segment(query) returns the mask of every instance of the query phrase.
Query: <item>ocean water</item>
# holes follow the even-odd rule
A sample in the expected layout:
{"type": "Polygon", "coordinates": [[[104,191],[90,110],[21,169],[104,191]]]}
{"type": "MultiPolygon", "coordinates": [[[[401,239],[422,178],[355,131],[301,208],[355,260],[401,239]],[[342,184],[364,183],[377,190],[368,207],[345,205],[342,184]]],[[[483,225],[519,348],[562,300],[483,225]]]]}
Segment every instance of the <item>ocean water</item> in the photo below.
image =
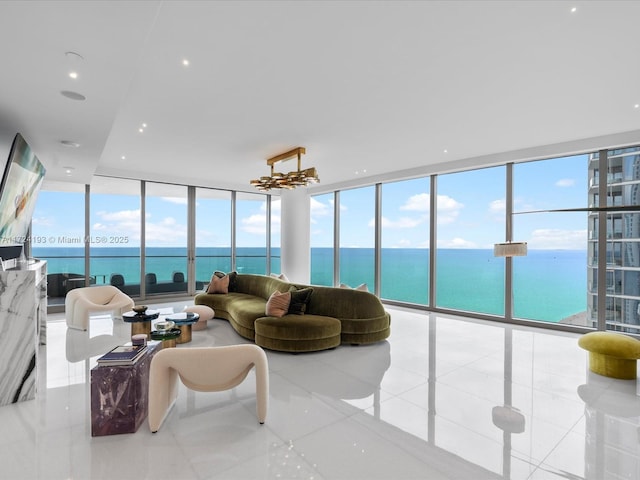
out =
{"type": "MultiPolygon", "coordinates": [[[[587,310],[587,251],[565,251],[529,250],[527,257],[513,257],[514,273],[514,316],[520,318],[557,322],[587,310]]],[[[493,257],[493,250],[439,249],[436,260],[436,303],[439,307],[504,316],[504,277],[505,259],[493,257]]],[[[424,305],[428,303],[429,249],[382,249],[381,254],[381,298],[424,305]]],[[[96,277],[98,284],[109,283],[110,274],[117,273],[123,275],[127,284],[139,284],[140,260],[138,248],[91,248],[90,273],[96,277]]],[[[340,282],[355,287],[365,282],[372,291],[374,283],[374,249],[345,248],[340,250],[340,282]]],[[[158,282],[171,282],[173,272],[187,273],[186,248],[147,248],[146,253],[146,272],[155,272],[158,282]]],[[[84,269],[84,248],[33,248],[34,257],[48,260],[48,273],[81,273],[84,269]]],[[[231,267],[231,248],[198,248],[196,254],[196,280],[207,283],[214,270],[229,271],[231,267]]],[[[331,285],[333,281],[333,248],[311,248],[311,284],[331,285]]],[[[266,248],[237,248],[236,268],[239,272],[264,274],[266,270],[266,248]]],[[[272,249],[272,271],[280,272],[280,249],[272,249]]]]}

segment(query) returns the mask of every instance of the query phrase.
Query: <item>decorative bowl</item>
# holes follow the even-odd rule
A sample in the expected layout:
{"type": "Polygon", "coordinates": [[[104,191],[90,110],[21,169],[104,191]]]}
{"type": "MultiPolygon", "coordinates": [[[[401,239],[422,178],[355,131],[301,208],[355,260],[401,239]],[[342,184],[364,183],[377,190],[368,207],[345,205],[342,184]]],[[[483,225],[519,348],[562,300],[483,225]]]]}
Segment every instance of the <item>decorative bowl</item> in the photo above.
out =
{"type": "Polygon", "coordinates": [[[148,308],[149,307],[145,305],[141,305],[139,306],[134,306],[132,309],[135,313],[140,314],[144,314],[148,308]]]}
{"type": "Polygon", "coordinates": [[[170,330],[176,325],[173,321],[164,320],[166,321],[162,321],[156,322],[155,327],[157,331],[162,331],[162,332],[170,330]]]}

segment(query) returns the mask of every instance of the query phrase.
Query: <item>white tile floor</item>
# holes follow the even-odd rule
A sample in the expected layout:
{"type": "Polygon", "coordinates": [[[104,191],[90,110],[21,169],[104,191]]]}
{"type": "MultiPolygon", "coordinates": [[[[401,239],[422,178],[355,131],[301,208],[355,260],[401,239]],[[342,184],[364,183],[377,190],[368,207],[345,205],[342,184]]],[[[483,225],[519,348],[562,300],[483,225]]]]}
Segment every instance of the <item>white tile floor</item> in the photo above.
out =
{"type": "MultiPolygon", "coordinates": [[[[253,375],[235,390],[216,393],[197,393],[181,388],[177,403],[159,432],[151,435],[146,423],[134,434],[90,437],[88,376],[97,356],[128,337],[129,325],[103,317],[93,318],[90,335],[67,330],[62,315],[50,315],[47,346],[41,352],[47,366],[40,371],[38,399],[0,408],[0,479],[471,479],[640,479],[640,400],[636,381],[613,380],[587,372],[587,354],[577,346],[577,335],[516,327],[388,307],[392,315],[392,334],[388,341],[368,346],[341,346],[335,350],[299,355],[270,352],[270,404],[265,426],[256,422],[253,375]]],[[[176,348],[245,343],[224,320],[213,320],[206,331],[193,332],[193,342],[176,348]]],[[[185,303],[171,304],[180,311],[185,303]]]]}

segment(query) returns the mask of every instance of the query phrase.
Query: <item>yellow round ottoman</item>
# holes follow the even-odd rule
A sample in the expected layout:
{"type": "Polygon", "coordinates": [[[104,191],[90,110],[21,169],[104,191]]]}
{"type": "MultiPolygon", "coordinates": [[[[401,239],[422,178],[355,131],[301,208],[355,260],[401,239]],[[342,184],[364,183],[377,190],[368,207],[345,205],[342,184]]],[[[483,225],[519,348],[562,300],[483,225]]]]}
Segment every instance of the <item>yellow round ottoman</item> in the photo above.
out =
{"type": "Polygon", "coordinates": [[[589,352],[589,367],[592,372],[609,377],[621,379],[635,379],[637,375],[637,359],[640,358],[640,341],[622,334],[611,332],[591,332],[580,337],[578,342],[579,346],[589,352]]]}

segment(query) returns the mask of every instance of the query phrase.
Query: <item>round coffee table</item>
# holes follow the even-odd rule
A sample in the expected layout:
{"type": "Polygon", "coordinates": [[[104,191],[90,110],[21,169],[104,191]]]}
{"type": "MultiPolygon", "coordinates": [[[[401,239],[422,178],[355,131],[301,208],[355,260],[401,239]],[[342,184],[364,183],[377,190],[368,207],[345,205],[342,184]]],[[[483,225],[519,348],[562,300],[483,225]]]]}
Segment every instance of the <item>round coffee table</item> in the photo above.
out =
{"type": "Polygon", "coordinates": [[[140,334],[145,334],[149,336],[151,332],[151,321],[159,317],[159,311],[153,310],[148,310],[143,313],[137,313],[133,311],[126,312],[121,315],[124,321],[131,324],[131,335],[140,334]]]}
{"type": "Polygon", "coordinates": [[[178,327],[166,330],[155,330],[150,332],[150,338],[153,340],[157,340],[161,341],[162,348],[168,348],[175,347],[177,338],[181,335],[181,331],[178,327]]]}
{"type": "Polygon", "coordinates": [[[181,344],[190,342],[192,339],[192,325],[196,323],[199,319],[199,314],[194,312],[183,312],[169,315],[164,318],[168,321],[173,321],[177,327],[181,332],[180,336],[176,339],[176,343],[181,344]]]}

